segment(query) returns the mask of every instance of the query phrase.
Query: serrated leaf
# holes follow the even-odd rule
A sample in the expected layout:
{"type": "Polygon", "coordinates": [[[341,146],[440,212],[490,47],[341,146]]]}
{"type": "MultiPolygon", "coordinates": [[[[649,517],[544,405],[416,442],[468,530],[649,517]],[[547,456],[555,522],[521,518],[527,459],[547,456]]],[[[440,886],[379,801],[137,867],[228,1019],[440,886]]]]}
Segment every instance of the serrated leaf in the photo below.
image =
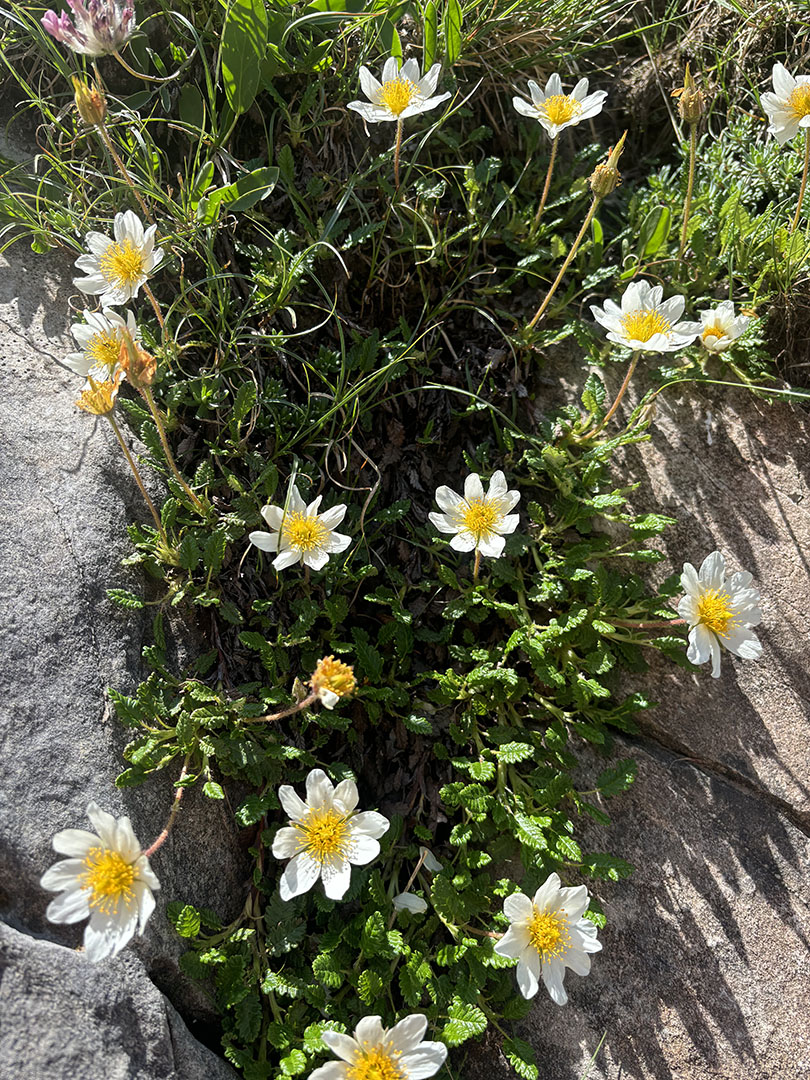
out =
{"type": "Polygon", "coordinates": [[[477,1006],[463,1002],[457,995],[453,1000],[448,1011],[449,1019],[441,1032],[441,1038],[449,1046],[454,1047],[483,1033],[487,1026],[486,1016],[477,1006]]]}
{"type": "Polygon", "coordinates": [[[538,1080],[539,1073],[533,1048],[528,1043],[516,1037],[505,1039],[502,1048],[505,1056],[521,1080],[538,1080]]]}
{"type": "Polygon", "coordinates": [[[108,598],[121,607],[127,609],[140,609],[144,607],[144,600],[133,593],[124,589],[107,589],[106,592],[108,598]]]}
{"type": "Polygon", "coordinates": [[[635,779],[637,771],[637,764],[633,758],[623,759],[614,766],[603,771],[596,780],[596,786],[603,795],[610,796],[617,794],[627,789],[635,779]]]}

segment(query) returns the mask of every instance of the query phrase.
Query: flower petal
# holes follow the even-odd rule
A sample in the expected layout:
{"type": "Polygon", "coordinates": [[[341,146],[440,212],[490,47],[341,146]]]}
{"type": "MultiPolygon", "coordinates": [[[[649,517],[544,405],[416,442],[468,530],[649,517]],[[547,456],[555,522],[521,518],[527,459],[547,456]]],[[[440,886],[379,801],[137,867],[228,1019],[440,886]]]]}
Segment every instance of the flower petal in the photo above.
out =
{"type": "Polygon", "coordinates": [[[286,866],[279,883],[279,893],[282,900],[286,901],[304,893],[314,886],[321,874],[321,864],[308,853],[304,851],[295,856],[286,866]]]}

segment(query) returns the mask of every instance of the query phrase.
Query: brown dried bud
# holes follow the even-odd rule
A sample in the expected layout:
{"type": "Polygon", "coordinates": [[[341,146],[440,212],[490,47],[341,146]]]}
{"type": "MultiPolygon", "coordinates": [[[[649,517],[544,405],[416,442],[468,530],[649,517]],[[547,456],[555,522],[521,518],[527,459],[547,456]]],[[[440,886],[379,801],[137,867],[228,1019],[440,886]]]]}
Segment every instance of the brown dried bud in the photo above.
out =
{"type": "Polygon", "coordinates": [[[155,357],[144,350],[135,342],[129,332],[124,330],[118,361],[128,380],[135,389],[142,393],[144,387],[150,386],[154,379],[157,365],[155,357]]]}
{"type": "Polygon", "coordinates": [[[681,119],[690,125],[697,124],[705,110],[705,94],[697,86],[687,63],[686,67],[683,86],[671,92],[671,96],[678,98],[678,109],[681,119]]]}
{"type": "Polygon", "coordinates": [[[610,151],[606,162],[597,165],[589,179],[589,183],[594,196],[601,199],[612,193],[621,182],[621,178],[617,167],[619,158],[623,150],[627,134],[626,130],[617,144],[610,151]]]}
{"type": "Polygon", "coordinates": [[[72,79],[75,93],[74,98],[77,110],[82,120],[89,125],[98,126],[104,122],[107,112],[106,99],[97,83],[93,88],[75,76],[72,79]]]}
{"type": "Polygon", "coordinates": [[[123,377],[123,372],[119,370],[111,381],[98,381],[92,378],[88,378],[89,388],[85,389],[75,404],[81,409],[93,415],[108,415],[113,411],[120,384],[123,377]]]}

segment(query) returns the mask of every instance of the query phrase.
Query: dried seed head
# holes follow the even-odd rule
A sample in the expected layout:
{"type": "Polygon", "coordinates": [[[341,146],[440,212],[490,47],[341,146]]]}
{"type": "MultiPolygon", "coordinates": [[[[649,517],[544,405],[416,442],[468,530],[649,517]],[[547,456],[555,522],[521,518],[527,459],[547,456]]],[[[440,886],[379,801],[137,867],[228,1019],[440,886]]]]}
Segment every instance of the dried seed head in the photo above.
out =
{"type": "Polygon", "coordinates": [[[91,86],[74,76],[72,80],[74,88],[74,98],[77,110],[82,120],[90,126],[99,126],[104,122],[107,111],[106,100],[98,84],[91,86]]]}
{"type": "Polygon", "coordinates": [[[621,182],[621,178],[617,167],[619,158],[623,150],[627,134],[626,130],[615,147],[611,148],[606,162],[597,165],[589,180],[590,187],[595,197],[601,199],[612,193],[621,182]]]}
{"type": "Polygon", "coordinates": [[[687,64],[686,66],[683,86],[672,91],[671,96],[678,98],[678,109],[680,118],[691,125],[697,124],[705,110],[706,101],[704,92],[698,88],[687,64]]]}
{"type": "Polygon", "coordinates": [[[113,411],[121,380],[123,376],[123,372],[119,370],[111,381],[98,381],[92,378],[88,378],[89,389],[85,389],[75,404],[81,409],[93,415],[108,415],[113,411]]]}
{"type": "Polygon", "coordinates": [[[337,660],[331,655],[319,660],[310,682],[311,689],[321,700],[327,708],[333,708],[339,698],[350,696],[356,690],[356,680],[351,666],[337,660]]]}
{"type": "Polygon", "coordinates": [[[141,393],[144,387],[150,386],[154,379],[156,371],[156,358],[144,350],[135,342],[129,333],[125,329],[119,355],[119,363],[133,387],[141,393]]]}

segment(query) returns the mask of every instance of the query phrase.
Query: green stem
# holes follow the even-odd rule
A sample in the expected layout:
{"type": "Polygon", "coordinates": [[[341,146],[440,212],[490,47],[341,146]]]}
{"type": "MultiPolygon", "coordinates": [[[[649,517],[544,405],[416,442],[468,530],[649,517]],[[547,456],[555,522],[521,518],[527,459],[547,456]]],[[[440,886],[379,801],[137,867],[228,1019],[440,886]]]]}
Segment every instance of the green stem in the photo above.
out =
{"type": "Polygon", "coordinates": [[[205,509],[199,498],[191,489],[179,472],[170,449],[165,429],[150,388],[147,384],[142,390],[143,395],[147,403],[156,425],[167,462],[175,478],[192,501],[200,513],[205,514],[205,509]]]}
{"type": "Polygon", "coordinates": [[[633,355],[627,372],[617,395],[605,416],[593,431],[583,436],[582,441],[595,437],[607,424],[617,410],[626,392],[633,374],[637,365],[640,353],[636,352],[633,355]]]}
{"type": "Polygon", "coordinates": [[[595,196],[584,222],[556,278],[536,313],[528,325],[527,329],[532,329],[542,317],[557,289],[591,223],[602,200],[599,196],[595,196]]]}
{"type": "Polygon", "coordinates": [[[115,148],[107,130],[106,125],[103,121],[97,128],[108,151],[125,181],[133,193],[146,219],[151,224],[155,224],[152,216],[144,200],[137,189],[123,161],[115,148]]]}
{"type": "Polygon", "coordinates": [[[696,137],[697,125],[693,123],[690,127],[690,148],[689,169],[687,189],[684,205],[682,229],[678,257],[682,259],[686,247],[688,222],[690,214],[695,174],[696,148],[696,137]]]}
{"type": "Polygon", "coordinates": [[[791,234],[797,227],[801,211],[806,189],[808,177],[808,168],[810,165],[810,128],[805,128],[805,151],[803,171],[798,202],[794,218],[790,227],[791,234]]]}
{"type": "Polygon", "coordinates": [[[133,474],[137,484],[147,504],[155,522],[159,534],[165,543],[166,539],[161,520],[155,506],[146,489],[136,464],[124,440],[121,432],[112,412],[106,414],[133,474]]]}
{"type": "Polygon", "coordinates": [[[551,180],[556,158],[559,136],[555,136],[552,141],[551,153],[547,171],[545,183],[540,202],[530,230],[530,237],[533,237],[536,231],[546,203],[550,187],[551,180]]]}
{"type": "Polygon", "coordinates": [[[398,189],[400,181],[399,176],[399,162],[402,139],[403,131],[403,123],[402,119],[398,119],[397,124],[396,141],[394,155],[394,168],[395,188],[398,189]]]}

